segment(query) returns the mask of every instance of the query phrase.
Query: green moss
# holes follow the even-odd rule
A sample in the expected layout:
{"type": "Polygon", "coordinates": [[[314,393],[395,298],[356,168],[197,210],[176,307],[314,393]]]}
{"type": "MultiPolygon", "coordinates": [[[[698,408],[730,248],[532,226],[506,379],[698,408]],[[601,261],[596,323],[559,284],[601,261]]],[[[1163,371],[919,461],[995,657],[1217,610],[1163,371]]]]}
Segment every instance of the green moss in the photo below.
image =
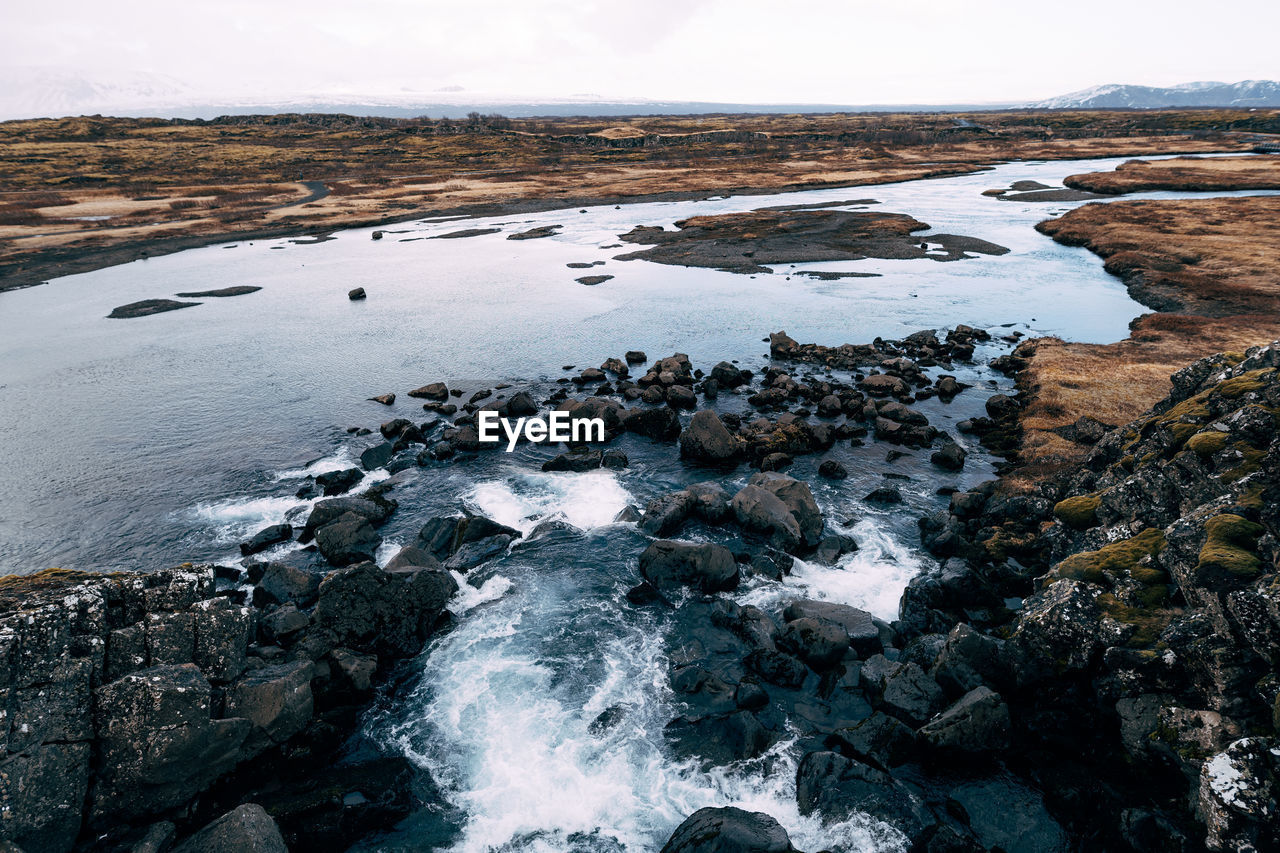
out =
{"type": "Polygon", "coordinates": [[[1223,397],[1230,399],[1237,399],[1247,393],[1263,390],[1268,381],[1274,378],[1276,372],[1275,368],[1265,368],[1248,372],[1236,377],[1220,382],[1213,390],[1223,397]]]}
{"type": "Polygon", "coordinates": [[[1206,541],[1200,552],[1197,573],[1200,577],[1226,574],[1246,578],[1255,576],[1261,571],[1261,560],[1254,552],[1258,539],[1264,531],[1261,526],[1238,515],[1224,513],[1209,520],[1205,525],[1206,541]]]}
{"type": "Polygon", "coordinates": [[[1131,606],[1121,603],[1112,593],[1104,593],[1098,597],[1097,602],[1102,612],[1111,618],[1134,629],[1125,644],[1132,648],[1148,649],[1156,644],[1160,636],[1172,620],[1174,612],[1159,606],[1163,599],[1149,606],[1144,602],[1142,606],[1131,606]]]}
{"type": "Polygon", "coordinates": [[[1096,494],[1090,494],[1066,499],[1056,504],[1053,511],[1055,516],[1066,525],[1077,530],[1084,530],[1097,525],[1096,510],[1100,504],[1100,496],[1096,494]]]}
{"type": "Polygon", "coordinates": [[[1227,433],[1214,430],[1207,430],[1192,435],[1186,442],[1186,447],[1201,457],[1206,458],[1211,456],[1226,447],[1228,437],[1227,433]]]}
{"type": "Polygon", "coordinates": [[[1120,459],[1118,464],[1127,471],[1132,472],[1135,460],[1134,456],[1130,455],[1125,455],[1120,459]]]}
{"type": "Polygon", "coordinates": [[[1102,582],[1107,574],[1132,573],[1142,558],[1159,554],[1166,544],[1163,532],[1156,529],[1147,529],[1131,539],[1109,544],[1098,550],[1079,553],[1071,556],[1059,563],[1055,570],[1057,577],[1096,582],[1102,582]]]}
{"type": "Polygon", "coordinates": [[[1193,423],[1172,423],[1169,427],[1174,439],[1175,448],[1181,448],[1188,440],[1192,436],[1200,430],[1200,425],[1193,423]]]}
{"type": "Polygon", "coordinates": [[[1260,510],[1263,506],[1263,485],[1260,483],[1254,483],[1247,488],[1236,500],[1235,504],[1240,507],[1248,509],[1256,509],[1260,510]]]}
{"type": "Polygon", "coordinates": [[[1238,442],[1231,446],[1241,454],[1240,464],[1224,472],[1219,478],[1222,482],[1229,483],[1235,482],[1258,471],[1262,460],[1266,455],[1265,451],[1254,448],[1246,444],[1238,442]]]}
{"type": "Polygon", "coordinates": [[[1161,418],[1161,422],[1170,423],[1187,418],[1202,421],[1211,415],[1207,403],[1209,392],[1202,392],[1176,405],[1161,418]]]}

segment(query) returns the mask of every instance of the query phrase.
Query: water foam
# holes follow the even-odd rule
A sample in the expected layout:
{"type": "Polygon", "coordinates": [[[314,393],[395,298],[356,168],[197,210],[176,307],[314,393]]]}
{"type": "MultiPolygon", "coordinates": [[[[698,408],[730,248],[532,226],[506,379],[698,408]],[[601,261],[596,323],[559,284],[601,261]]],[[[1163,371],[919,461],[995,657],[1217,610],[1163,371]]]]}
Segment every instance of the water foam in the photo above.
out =
{"type": "Polygon", "coordinates": [[[589,529],[607,525],[631,501],[631,495],[620,483],[615,472],[601,469],[582,473],[548,473],[514,470],[508,479],[486,481],[476,485],[466,498],[484,515],[527,534],[543,519],[559,518],[581,529],[589,529]]]}
{"type": "Polygon", "coordinates": [[[800,849],[827,849],[840,853],[904,850],[903,838],[895,829],[861,815],[835,825],[799,815],[794,786],[796,759],[791,743],[778,744],[768,755],[736,767],[704,770],[692,762],[674,760],[668,755],[662,729],[676,713],[668,684],[665,636],[657,624],[625,615],[613,601],[577,601],[571,592],[522,575],[518,587],[503,599],[472,614],[434,645],[424,660],[423,679],[393,717],[374,724],[374,735],[428,769],[467,818],[453,853],[500,851],[543,853],[657,850],[685,816],[707,805],[733,805],[770,814],[783,823],[800,849]],[[565,640],[558,621],[584,609],[592,635],[565,640]],[[620,720],[602,732],[592,724],[603,710],[621,708],[620,720]]]}
{"type": "Polygon", "coordinates": [[[842,558],[835,566],[826,566],[797,559],[789,576],[780,583],[769,582],[754,586],[738,596],[739,602],[765,608],[775,608],[798,597],[803,597],[857,606],[886,621],[897,619],[900,598],[910,580],[921,571],[920,557],[894,539],[890,533],[874,519],[864,519],[852,528],[852,534],[860,546],[859,550],[842,558]]]}

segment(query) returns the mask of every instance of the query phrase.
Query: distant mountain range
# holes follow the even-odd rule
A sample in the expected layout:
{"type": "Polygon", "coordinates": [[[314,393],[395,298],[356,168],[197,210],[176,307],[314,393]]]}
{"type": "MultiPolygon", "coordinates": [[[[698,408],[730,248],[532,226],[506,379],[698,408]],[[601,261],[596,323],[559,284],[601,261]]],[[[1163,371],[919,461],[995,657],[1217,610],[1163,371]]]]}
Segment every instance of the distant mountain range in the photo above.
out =
{"type": "Polygon", "coordinates": [[[1192,82],[1169,87],[1156,87],[1116,84],[1103,85],[1033,103],[1027,106],[1044,109],[1099,108],[1126,108],[1149,109],[1176,107],[1280,107],[1280,82],[1265,80],[1248,80],[1231,84],[1220,82],[1192,82]]]}
{"type": "Polygon", "coordinates": [[[471,92],[456,87],[430,92],[402,92],[387,94],[322,93],[276,98],[257,96],[209,96],[170,76],[144,72],[88,72],[62,68],[0,67],[0,120],[85,115],[149,116],[211,119],[220,115],[311,112],[397,117],[422,116],[460,118],[473,111],[502,114],[514,117],[591,115],[606,116],[717,113],[874,112],[926,112],[983,110],[1025,107],[1046,109],[1235,106],[1280,107],[1280,83],[1273,81],[1245,81],[1233,84],[1213,82],[1189,83],[1166,88],[1111,84],[1032,103],[892,104],[867,105],[798,103],[764,104],[616,99],[585,95],[562,98],[527,98],[471,92]]]}

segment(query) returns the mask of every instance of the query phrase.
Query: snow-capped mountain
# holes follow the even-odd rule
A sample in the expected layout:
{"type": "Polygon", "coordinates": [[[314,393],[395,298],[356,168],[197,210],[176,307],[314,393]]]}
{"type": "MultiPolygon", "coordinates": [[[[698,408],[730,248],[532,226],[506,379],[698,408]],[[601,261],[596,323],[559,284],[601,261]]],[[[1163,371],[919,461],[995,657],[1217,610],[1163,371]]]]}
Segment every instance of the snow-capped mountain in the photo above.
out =
{"type": "Polygon", "coordinates": [[[1265,80],[1248,80],[1232,84],[1213,81],[1190,82],[1170,87],[1156,87],[1116,84],[1102,85],[1026,105],[1039,109],[1104,108],[1126,108],[1149,109],[1169,107],[1280,107],[1280,82],[1265,80]]]}
{"type": "Polygon", "coordinates": [[[51,67],[10,66],[0,68],[0,119],[47,117],[104,113],[149,107],[174,106],[191,100],[193,92],[185,83],[167,75],[139,71],[87,72],[69,68],[51,67]]]}

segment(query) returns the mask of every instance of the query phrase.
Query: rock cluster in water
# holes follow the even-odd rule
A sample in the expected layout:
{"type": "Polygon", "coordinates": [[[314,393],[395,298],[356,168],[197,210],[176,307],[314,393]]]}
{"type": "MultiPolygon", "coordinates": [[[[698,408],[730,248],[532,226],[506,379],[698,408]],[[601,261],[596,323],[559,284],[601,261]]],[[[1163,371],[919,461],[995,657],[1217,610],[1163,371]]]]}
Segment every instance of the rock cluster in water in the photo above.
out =
{"type": "MultiPolygon", "coordinates": [[[[578,373],[541,405],[527,390],[483,389],[468,397],[440,382],[412,390],[432,417],[388,420],[356,469],[321,474],[302,489],[315,502],[304,524],[269,527],[242,545],[243,568],[187,567],[143,576],[51,572],[0,581],[0,626],[6,742],[0,782],[6,813],[0,835],[26,850],[67,850],[80,837],[112,849],[152,849],[184,836],[186,849],[338,849],[418,808],[431,786],[406,760],[380,757],[333,762],[361,710],[395,661],[414,654],[447,620],[455,572],[466,573],[536,537],[469,513],[433,517],[382,569],[371,560],[382,542],[378,529],[399,509],[387,483],[357,493],[367,470],[451,464],[479,452],[474,413],[534,414],[548,404],[579,417],[602,417],[610,438],[629,431],[649,438],[711,475],[745,463],[759,469],[731,493],[712,478],[623,511],[652,540],[636,555],[635,584],[620,606],[670,610],[670,683],[681,709],[665,730],[672,753],[715,766],[761,756],[783,737],[798,737],[797,803],[801,813],[835,821],[863,812],[892,826],[913,850],[1067,849],[1086,840],[1106,849],[1280,849],[1274,818],[1280,771],[1280,605],[1276,596],[1280,493],[1280,345],[1201,360],[1175,375],[1171,395],[1133,425],[1077,423],[1070,437],[1093,448],[1073,471],[1021,493],[996,480],[950,496],[949,508],[920,520],[921,544],[938,562],[911,582],[892,623],[847,605],[796,598],[772,613],[726,597],[747,576],[780,580],[798,559],[833,564],[858,544],[824,520],[808,483],[783,473],[791,457],[846,441],[936,447],[933,463],[947,471],[965,460],[910,404],[924,396],[961,394],[961,383],[923,371],[969,357],[986,333],[962,328],[860,347],[801,345],[780,332],[770,339],[775,359],[849,372],[851,379],[746,371],[724,361],[703,374],[680,354],[649,363],[638,351],[578,373]],[[295,537],[327,564],[302,567],[255,556],[295,537]],[[754,419],[700,407],[720,394],[739,394],[759,416],[754,419]]],[[[785,829],[767,815],[714,807],[692,814],[669,839],[665,851],[792,851],[785,829]]],[[[996,395],[966,428],[1008,447],[1021,406],[1016,396],[996,395]]],[[[549,470],[575,471],[628,464],[616,449],[577,446],[546,462],[549,470]]],[[[598,727],[616,725],[625,707],[603,712],[598,727]]],[[[996,365],[1017,372],[1016,354],[996,365]]],[[[894,503],[889,489],[868,499],[894,503]]]]}

